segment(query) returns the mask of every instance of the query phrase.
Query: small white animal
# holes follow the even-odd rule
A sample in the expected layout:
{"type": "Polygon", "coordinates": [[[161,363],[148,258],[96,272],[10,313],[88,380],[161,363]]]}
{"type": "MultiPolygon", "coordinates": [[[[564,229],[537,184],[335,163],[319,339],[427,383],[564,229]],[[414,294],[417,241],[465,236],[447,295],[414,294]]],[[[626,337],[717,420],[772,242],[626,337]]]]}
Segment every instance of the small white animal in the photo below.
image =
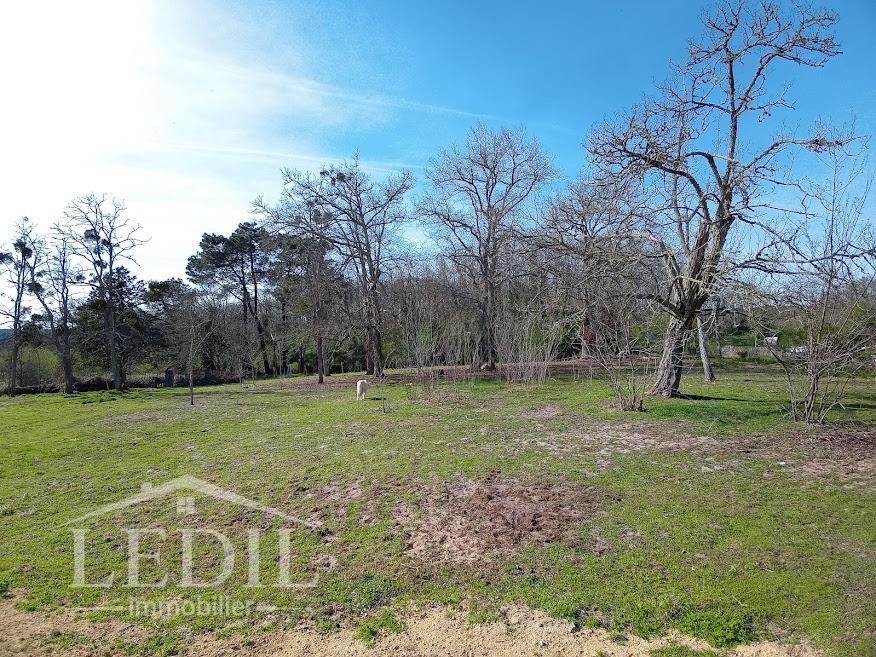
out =
{"type": "Polygon", "coordinates": [[[357,382],[356,390],[357,388],[357,400],[365,400],[366,398],[368,387],[368,383],[366,379],[362,379],[357,382]]]}

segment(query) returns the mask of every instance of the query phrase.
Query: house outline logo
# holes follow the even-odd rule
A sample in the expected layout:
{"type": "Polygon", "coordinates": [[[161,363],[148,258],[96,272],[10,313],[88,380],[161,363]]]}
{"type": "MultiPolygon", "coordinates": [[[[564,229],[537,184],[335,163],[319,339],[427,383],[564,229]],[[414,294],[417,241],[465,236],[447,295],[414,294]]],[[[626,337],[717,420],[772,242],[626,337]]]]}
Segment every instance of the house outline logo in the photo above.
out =
{"type": "MultiPolygon", "coordinates": [[[[222,585],[234,570],[236,549],[228,537],[214,528],[181,528],[182,553],[180,586],[184,588],[203,588],[222,585]],[[219,575],[209,582],[195,582],[193,561],[193,545],[195,535],[207,534],[218,540],[223,552],[222,569],[219,575]]],[[[314,530],[323,527],[321,522],[306,521],[193,476],[184,475],[155,486],[148,482],[143,482],[140,492],[113,503],[107,504],[62,524],[59,528],[82,524],[88,520],[184,491],[194,491],[209,497],[260,512],[314,530]]],[[[156,535],[163,541],[169,534],[163,527],[151,527],[144,529],[128,529],[124,531],[128,536],[128,588],[162,588],[168,584],[168,574],[156,582],[141,583],[139,577],[140,561],[147,560],[161,563],[160,551],[140,552],[140,535],[156,535]]],[[[320,576],[317,571],[308,582],[291,582],[289,568],[291,564],[290,537],[291,527],[277,528],[280,551],[278,561],[279,574],[277,588],[308,589],[317,586],[320,576]]],[[[112,572],[99,583],[86,583],[85,568],[85,546],[87,529],[72,528],[74,539],[73,567],[74,577],[72,587],[77,588],[110,588],[116,572],[112,572]]],[[[260,567],[259,544],[261,529],[251,529],[247,530],[247,560],[248,568],[247,587],[262,587],[259,575],[260,567]]],[[[177,498],[176,511],[178,516],[188,516],[195,513],[195,496],[181,495],[177,498]]],[[[258,611],[265,606],[260,603],[253,603],[258,611]]],[[[135,605],[143,602],[131,598],[130,603],[135,605]]]]}
{"type": "MultiPolygon", "coordinates": [[[[148,482],[143,482],[140,492],[113,503],[108,504],[62,524],[60,528],[84,522],[92,518],[104,515],[182,491],[195,491],[207,496],[268,514],[315,530],[321,527],[321,522],[308,521],[289,515],[278,509],[261,503],[193,476],[183,475],[156,486],[148,482]]],[[[179,515],[188,515],[194,513],[194,497],[179,497],[177,501],[177,511],[179,515]]]]}

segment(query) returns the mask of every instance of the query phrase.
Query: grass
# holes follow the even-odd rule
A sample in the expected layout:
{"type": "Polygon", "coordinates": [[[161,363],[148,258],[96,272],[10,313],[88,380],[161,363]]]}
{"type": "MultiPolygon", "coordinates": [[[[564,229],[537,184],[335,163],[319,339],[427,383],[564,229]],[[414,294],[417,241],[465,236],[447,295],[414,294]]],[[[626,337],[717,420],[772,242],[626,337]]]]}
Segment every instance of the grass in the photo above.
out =
{"type": "Polygon", "coordinates": [[[91,638],[72,632],[61,632],[57,631],[52,633],[46,641],[46,646],[61,651],[65,652],[75,648],[86,647],[94,647],[94,642],[91,638]]]}
{"type": "Polygon", "coordinates": [[[367,618],[357,624],[357,628],[356,637],[364,642],[366,646],[372,647],[382,634],[396,634],[402,632],[404,628],[390,609],[383,609],[380,613],[375,616],[367,618]]]}
{"type": "MultiPolygon", "coordinates": [[[[782,376],[769,368],[736,366],[720,372],[716,385],[701,383],[695,370],[684,380],[683,391],[701,400],[647,398],[645,414],[617,413],[605,380],[552,380],[536,388],[492,381],[447,385],[439,399],[408,400],[403,385],[371,388],[376,400],[356,404],[351,389],[311,392],[278,390],[275,382],[198,389],[195,407],[189,407],[183,389],[32,396],[0,401],[0,594],[10,588],[26,592],[17,605],[32,610],[126,604],[130,595],[141,600],[212,598],[259,602],[281,608],[274,627],[309,617],[322,632],[350,623],[367,644],[400,626],[391,609],[410,601],[456,605],[471,602],[471,622],[492,622],[500,605],[520,601],[577,624],[650,637],[674,628],[723,648],[771,636],[772,628],[808,637],[835,656],[876,653],[876,557],[876,509],[872,481],[850,479],[830,470],[815,478],[799,475],[810,453],[784,434],[813,432],[788,421],[782,376]],[[579,544],[532,547],[489,569],[440,562],[411,564],[392,516],[393,507],[433,481],[485,476],[497,470],[511,477],[586,483],[613,493],[606,512],[581,523],[579,544]],[[290,534],[292,578],[305,579],[317,559],[331,557],[337,566],[323,571],[315,590],[276,589],[279,519],[202,496],[196,497],[197,516],[180,519],[172,500],[159,500],[86,521],[86,582],[97,582],[113,574],[110,588],[71,588],[73,539],[67,522],[101,506],[181,475],[193,475],[296,516],[320,520],[319,531],[297,528],[290,534]],[[180,528],[221,528],[237,547],[237,568],[218,590],[180,588],[180,528]],[[591,438],[596,431],[608,434],[703,435],[719,441],[717,449],[613,449],[607,456],[591,438]],[[125,587],[128,526],[168,528],[167,540],[146,537],[140,552],[161,549],[162,565],[143,559],[144,582],[168,574],[170,584],[158,590],[125,587]],[[247,588],[246,527],[262,529],[262,588],[247,588]],[[762,449],[720,449],[720,444],[765,433],[762,449]],[[329,499],[354,484],[362,486],[363,496],[347,500],[329,499]],[[589,547],[596,536],[611,548],[598,556],[589,547]]],[[[134,654],[175,654],[184,631],[235,630],[241,619],[232,615],[139,618],[152,632],[149,641],[116,647],[134,654]]],[[[854,383],[848,404],[831,418],[838,426],[873,426],[876,421],[876,395],[869,380],[854,383]]],[[[204,533],[194,548],[199,582],[221,575],[221,549],[204,533]]],[[[130,618],[126,611],[97,611],[87,616],[130,618]]],[[[247,616],[241,632],[265,620],[247,616]]]]}
{"type": "Polygon", "coordinates": [[[180,641],[179,637],[173,632],[159,632],[150,636],[141,642],[132,642],[121,639],[117,639],[109,646],[124,655],[166,657],[170,657],[180,653],[179,645],[180,641]]]}
{"type": "Polygon", "coordinates": [[[690,648],[676,643],[669,646],[651,651],[652,657],[720,657],[719,653],[709,650],[699,650],[690,648]]]}

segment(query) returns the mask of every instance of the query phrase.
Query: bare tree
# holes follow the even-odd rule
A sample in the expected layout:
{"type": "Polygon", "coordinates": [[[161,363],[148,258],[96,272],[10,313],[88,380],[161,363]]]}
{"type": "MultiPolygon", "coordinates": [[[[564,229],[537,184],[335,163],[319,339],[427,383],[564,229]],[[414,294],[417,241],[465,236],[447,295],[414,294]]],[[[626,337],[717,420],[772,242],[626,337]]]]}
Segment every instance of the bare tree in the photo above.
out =
{"type": "Polygon", "coordinates": [[[28,290],[37,300],[43,311],[34,317],[48,332],[51,341],[60,357],[64,376],[66,394],[72,394],[74,390],[73,362],[71,342],[72,318],[72,296],[74,288],[84,282],[84,276],[80,269],[72,262],[69,244],[66,238],[60,237],[51,242],[47,251],[42,258],[35,258],[31,261],[29,277],[28,290]]]}
{"type": "Polygon", "coordinates": [[[638,240],[619,239],[617,229],[634,217],[639,206],[638,193],[633,189],[579,180],[551,201],[539,232],[544,238],[544,247],[557,254],[551,259],[550,269],[554,271],[555,284],[568,286],[578,302],[578,309],[571,317],[580,346],[580,356],[591,358],[597,367],[606,373],[620,409],[626,411],[643,411],[648,378],[654,371],[654,359],[651,350],[651,324],[654,314],[653,303],[646,299],[656,276],[654,262],[638,240]]]}
{"type": "Polygon", "coordinates": [[[752,314],[762,334],[781,328],[795,342],[787,353],[769,340],[763,341],[785,372],[793,419],[810,423],[822,423],[830,411],[843,404],[849,383],[855,374],[869,364],[876,328],[876,236],[872,219],[866,213],[866,204],[873,178],[867,171],[867,160],[834,149],[823,156],[829,174],[824,181],[807,181],[806,216],[800,222],[776,293],[771,294],[766,309],[762,301],[752,314]]]}
{"type": "Polygon", "coordinates": [[[387,289],[388,313],[394,320],[400,340],[401,353],[397,357],[401,364],[414,367],[424,394],[428,396],[434,392],[440,379],[436,370],[432,367],[439,350],[441,310],[441,304],[448,300],[441,293],[434,271],[423,265],[419,254],[409,253],[394,267],[387,289]]]}
{"type": "Polygon", "coordinates": [[[105,311],[104,324],[105,338],[110,359],[114,388],[119,391],[124,388],[125,382],[121,363],[117,323],[119,311],[118,296],[115,292],[116,272],[124,261],[136,262],[130,253],[146,240],[136,237],[141,227],[123,215],[126,209],[124,202],[91,193],[74,199],[65,210],[64,219],[56,228],[59,235],[67,241],[72,254],[84,260],[92,272],[86,282],[93,290],[105,311]]]}
{"type": "Polygon", "coordinates": [[[588,148],[601,179],[635,178],[656,191],[650,210],[642,214],[631,233],[649,244],[653,256],[661,259],[666,270],[663,288],[651,296],[670,315],[660,364],[652,392],[668,396],[678,395],[684,349],[702,307],[737,269],[766,266],[775,247],[788,239],[782,225],[770,221],[781,216],[773,206],[778,196],[769,194],[787,181],[782,176],[789,150],[796,146],[821,151],[837,145],[819,133],[800,138],[788,134],[763,143],[763,130],[754,127],[777,111],[793,108],[774,78],[778,65],[785,63],[818,68],[841,51],[831,31],[838,20],[834,13],[795,3],[786,10],[772,1],[723,0],[704,20],[705,33],[699,42],[691,42],[687,63],[673,66],[673,78],[661,87],[659,97],[636,106],[629,113],[596,129],[588,148]],[[730,230],[741,223],[745,239],[734,240],[730,230]]]}
{"type": "Polygon", "coordinates": [[[6,270],[12,293],[9,297],[9,303],[0,308],[0,312],[8,318],[12,326],[11,345],[7,387],[9,396],[14,396],[18,381],[19,354],[21,345],[22,329],[29,308],[25,304],[28,287],[30,270],[33,260],[39,258],[40,244],[33,237],[33,224],[25,217],[15,223],[11,253],[0,252],[0,266],[6,270]]]}
{"type": "Polygon", "coordinates": [[[648,378],[653,373],[655,361],[647,340],[647,321],[651,314],[644,303],[634,294],[624,294],[622,289],[613,286],[611,294],[599,294],[591,302],[590,312],[599,319],[599,330],[585,348],[607,374],[620,409],[624,411],[643,411],[648,378]]]}
{"type": "Polygon", "coordinates": [[[357,153],[351,161],[329,166],[317,175],[286,169],[282,173],[284,190],[280,205],[276,208],[268,208],[260,198],[254,202],[254,210],[280,226],[328,242],[340,257],[343,268],[352,269],[359,288],[362,318],[364,325],[367,368],[369,374],[381,376],[383,372],[383,342],[381,328],[380,285],[399,228],[406,219],[404,197],[413,186],[413,178],[407,170],[376,183],[363,171],[357,153]]]}
{"type": "Polygon", "coordinates": [[[500,288],[514,273],[502,262],[524,217],[527,202],[538,189],[555,175],[554,167],[537,140],[530,138],[523,129],[493,131],[481,122],[471,130],[462,149],[456,145],[442,151],[431,160],[427,175],[433,189],[419,203],[418,214],[423,220],[437,226],[440,237],[447,247],[447,256],[474,282],[476,302],[478,306],[481,358],[485,369],[494,370],[497,362],[496,325],[500,288]]]}
{"type": "Polygon", "coordinates": [[[165,281],[150,281],[145,297],[146,301],[158,307],[165,329],[165,339],[169,342],[170,352],[177,360],[185,363],[189,393],[189,405],[194,406],[195,361],[197,356],[215,328],[219,304],[208,294],[188,286],[178,279],[170,279],[165,281]]]}

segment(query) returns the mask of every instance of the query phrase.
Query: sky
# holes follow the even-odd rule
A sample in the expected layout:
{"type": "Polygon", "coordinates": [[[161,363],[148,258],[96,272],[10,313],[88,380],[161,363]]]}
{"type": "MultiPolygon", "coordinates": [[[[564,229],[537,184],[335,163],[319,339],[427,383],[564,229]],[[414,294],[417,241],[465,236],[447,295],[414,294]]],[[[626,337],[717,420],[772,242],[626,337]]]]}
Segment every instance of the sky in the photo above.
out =
{"type": "MultiPolygon", "coordinates": [[[[281,167],[317,171],[358,151],[369,173],[377,177],[408,167],[422,184],[424,167],[439,148],[464,141],[466,132],[480,120],[495,128],[525,126],[553,156],[562,176],[572,178],[584,164],[583,142],[595,124],[634,103],[668,75],[670,59],[682,60],[688,39],[699,34],[703,0],[598,0],[523,2],[300,1],[160,0],[8,1],[0,9],[0,244],[8,240],[14,221],[26,215],[44,230],[60,218],[70,199],[91,192],[125,200],[128,217],[140,223],[149,242],[138,249],[135,273],[147,280],[181,276],[204,231],[228,234],[249,218],[250,201],[259,196],[274,202],[281,192],[281,167]]],[[[876,0],[832,0],[841,18],[837,33],[845,52],[821,70],[787,68],[797,111],[788,116],[793,125],[809,126],[819,117],[845,121],[855,114],[859,133],[876,133],[876,0]]]]}

